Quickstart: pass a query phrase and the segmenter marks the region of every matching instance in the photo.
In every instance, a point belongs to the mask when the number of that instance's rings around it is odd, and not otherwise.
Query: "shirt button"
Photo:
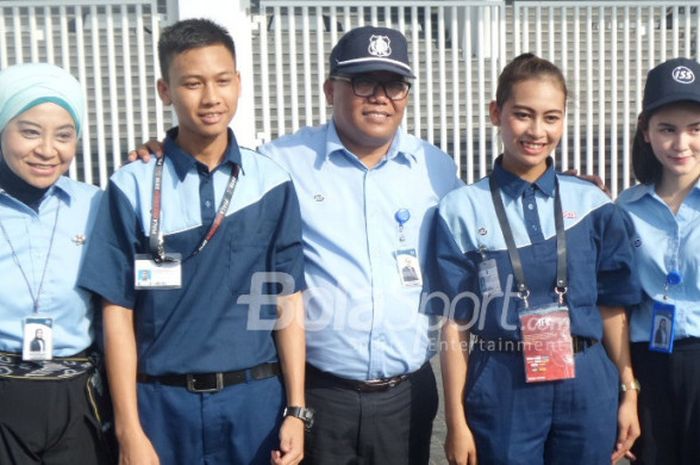
[[[538,227],[536,225],[532,225],[531,227],[533,231],[538,231]]]
[[[534,209],[534,205],[531,203],[527,205],[527,207],[529,210],[533,210]]]
[[[205,200],[205,205],[208,209],[211,205],[211,202],[208,200],[206,202]]]

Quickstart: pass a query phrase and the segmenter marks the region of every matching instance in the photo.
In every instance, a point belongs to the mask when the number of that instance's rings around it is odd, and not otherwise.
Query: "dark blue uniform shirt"
[[[619,306],[637,304],[641,295],[639,285],[632,273],[633,253],[630,240],[631,224],[623,212],[601,191],[590,183],[571,176],[557,175],[552,166],[534,183],[529,183],[506,171],[497,162],[493,174],[500,188],[506,212],[523,263],[525,278],[531,293],[529,300],[531,308],[556,302],[555,281],[557,264],[556,235],[554,216],[555,179],[559,180],[567,242],[568,290],[566,296],[570,309],[572,335],[602,339],[602,322],[598,305]],[[432,295],[427,311],[434,314],[448,314],[455,319],[468,321],[470,331],[487,339],[503,338],[521,340],[518,313],[525,305],[516,295],[511,263],[491,198],[488,177],[476,183],[451,192],[441,201],[434,231],[435,257],[439,277],[430,286]],[[501,288],[505,293],[485,299],[480,291],[478,266],[481,261],[491,258],[496,260]]]
[[[164,146],[166,157],[163,173],[161,227],[167,253],[181,253],[184,259],[192,254],[208,230],[219,206],[234,164],[241,165],[240,174],[228,212],[216,235],[200,253],[185,260],[182,266],[182,288],[166,290],[134,290],[134,254],[149,253],[148,239],[155,162],[130,164],[113,174],[98,217],[89,250],[82,268],[79,284],[115,304],[134,310],[140,372],[150,375],[232,371],[278,360],[270,324],[276,313],[274,298],[268,298],[265,306],[248,305],[252,274],[256,272],[285,272],[291,279],[285,291],[291,293],[304,288],[300,212],[295,190],[286,172],[267,157],[246,149],[239,149],[233,134],[229,131],[229,145],[223,162],[212,172],[175,144],[176,129],[170,131]],[[278,285],[267,285],[262,290],[266,295],[279,293]]]

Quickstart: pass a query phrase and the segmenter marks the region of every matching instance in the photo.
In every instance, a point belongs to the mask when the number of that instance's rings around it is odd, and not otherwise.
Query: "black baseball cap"
[[[683,101],[688,101],[700,103],[700,64],[695,60],[684,58],[674,58],[664,62],[649,71],[644,89],[643,106],[643,112],[647,113],[667,104]]]
[[[332,50],[330,57],[330,75],[353,75],[378,71],[386,71],[393,72],[408,78],[415,78],[409,63],[407,42],[405,36],[397,30],[383,27],[364,26],[355,28],[343,35]]]

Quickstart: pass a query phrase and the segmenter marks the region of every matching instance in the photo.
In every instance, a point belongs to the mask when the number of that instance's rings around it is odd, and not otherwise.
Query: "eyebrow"
[[[515,104],[513,107],[514,110],[525,110],[531,112],[536,113],[536,111],[530,107],[523,105],[519,105]],[[556,109],[545,110],[544,114],[548,114],[553,113],[561,114],[565,113],[562,110]]]
[[[185,75],[181,76],[182,81],[183,80],[195,78],[197,79],[201,79],[205,78],[205,76],[200,74],[187,74],[189,75]],[[235,71],[230,71],[226,70],[228,71],[223,71],[215,75],[215,77],[220,77],[228,75],[233,76],[237,75]]]
[[[678,126],[674,124],[667,122],[662,121],[658,123],[658,126],[661,126],[673,128],[677,128]],[[691,127],[700,125],[700,120],[697,121],[686,125],[684,126],[686,127]]]
[[[16,122],[19,124],[30,126],[38,128],[42,128],[43,127],[39,124],[29,120],[21,120],[21,119]],[[75,129],[75,125],[73,124],[66,124],[56,128],[60,130],[69,128],[71,129]]]

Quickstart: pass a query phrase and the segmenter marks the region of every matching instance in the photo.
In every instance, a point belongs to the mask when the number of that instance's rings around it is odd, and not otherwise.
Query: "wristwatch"
[[[623,383],[620,384],[620,391],[622,392],[626,392],[632,390],[640,391],[641,390],[641,386],[640,382],[636,379],[634,379],[630,382],[629,387],[627,384]]]
[[[303,421],[307,432],[311,430],[314,422],[314,413],[313,409],[304,407],[294,406],[289,406],[284,409],[282,416],[285,417],[290,416],[295,417]]]

